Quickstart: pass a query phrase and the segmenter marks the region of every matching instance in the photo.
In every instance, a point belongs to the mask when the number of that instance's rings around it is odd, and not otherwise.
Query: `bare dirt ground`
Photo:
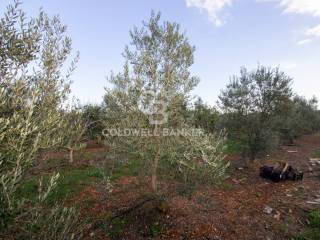
[[[169,193],[164,206],[159,205],[155,208],[153,202],[147,198],[149,190],[146,181],[140,182],[136,176],[122,176],[113,182],[113,192],[105,196],[100,185],[88,187],[71,201],[83,202],[81,212],[82,216],[91,219],[88,228],[88,239],[228,239],[243,239],[247,240],[272,239],[293,239],[302,231],[306,224],[305,214],[309,210],[319,208],[320,205],[306,203],[320,197],[320,166],[311,166],[309,160],[313,151],[320,148],[320,136],[307,136],[297,139],[296,146],[283,146],[273,153],[248,167],[239,167],[242,163],[235,157],[229,157],[234,169],[227,180],[219,187],[202,186],[196,189],[188,196],[178,193],[176,184],[162,183]],[[261,164],[272,164],[278,161],[285,161],[305,172],[303,181],[295,182],[289,181],[276,183],[263,179],[259,176],[259,168]],[[109,224],[103,220],[111,216],[115,216]],[[119,212],[124,212],[124,215],[116,216]],[[91,204],[83,204],[88,201]],[[131,206],[137,206],[131,210]]]

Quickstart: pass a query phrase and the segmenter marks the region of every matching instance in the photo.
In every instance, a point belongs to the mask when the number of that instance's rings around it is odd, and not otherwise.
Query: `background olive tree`
[[[94,140],[101,142],[102,138],[101,134],[103,130],[104,112],[104,110],[101,104],[89,104],[82,106],[81,111],[82,109],[82,115],[83,121],[87,123],[86,131],[84,135],[87,139]]]
[[[87,130],[87,125],[89,124],[83,120],[81,109],[76,108],[72,108],[65,112],[62,117],[63,117],[63,128],[61,128],[61,136],[64,140],[62,144],[61,145],[68,150],[69,154],[69,163],[73,163],[74,161],[74,152],[82,149],[85,148],[86,144],[84,142],[84,135]]]
[[[210,133],[214,133],[215,132],[217,128],[216,127],[219,116],[219,114],[218,110],[214,107],[212,107],[204,103],[201,98],[198,98],[194,103],[193,109],[190,110],[191,116],[190,115],[192,125],[196,127],[201,128],[205,130]]]
[[[284,122],[286,128],[290,130],[293,138],[295,138],[305,134],[310,134],[318,132],[320,129],[320,113],[318,109],[318,101],[316,97],[309,99],[296,95],[292,99],[290,111],[287,115],[286,121],[282,121]]]
[[[289,111],[289,107],[292,95],[291,82],[291,78],[277,68],[270,68],[262,66],[258,66],[258,68],[249,72],[246,68],[242,68],[240,72],[240,76],[234,76],[231,80],[226,89],[221,91],[219,98],[219,104],[223,112],[221,119],[221,125],[227,129],[230,139],[240,146],[243,156],[253,160],[261,152],[271,148],[278,144],[279,128],[276,119],[282,118]]]

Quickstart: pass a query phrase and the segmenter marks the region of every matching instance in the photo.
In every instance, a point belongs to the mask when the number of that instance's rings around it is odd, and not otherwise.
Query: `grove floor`
[[[141,179],[136,176],[137,170],[134,165],[120,168],[115,170],[112,180],[112,193],[107,190],[100,169],[104,162],[109,160],[105,154],[108,149],[100,148],[89,148],[76,155],[76,163],[71,165],[66,162],[65,153],[51,153],[43,157],[39,165],[34,168],[30,175],[30,180],[43,173],[48,174],[62,169],[65,174],[62,184],[63,188],[56,198],[67,204],[77,202],[81,207],[81,217],[86,220],[86,239],[221,239],[226,240],[293,239],[303,231],[307,224],[306,213],[313,209],[319,209],[320,205],[307,203],[320,198],[320,166],[312,166],[309,161],[312,154],[316,149],[320,149],[320,135],[312,135],[298,139],[295,146],[283,146],[273,153],[248,167],[242,166],[242,162],[235,157],[230,157],[232,171],[229,178],[218,187],[202,186],[192,189],[182,188],[178,185],[170,182],[161,182],[161,186],[168,191],[164,206],[155,206],[154,201],[148,199],[150,192],[148,178]],[[274,183],[259,177],[259,168],[261,164],[272,164],[278,161],[286,161],[293,166],[299,168],[304,171],[304,180],[300,182],[287,182]],[[125,213],[118,216],[117,213]]]

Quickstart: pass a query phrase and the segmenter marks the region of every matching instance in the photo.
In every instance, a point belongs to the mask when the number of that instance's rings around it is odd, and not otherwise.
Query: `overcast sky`
[[[96,103],[100,102],[107,82],[105,77],[112,71],[116,72],[120,70],[123,63],[122,53],[124,46],[130,42],[129,31],[134,25],[140,26],[142,20],[147,20],[150,16],[151,10],[161,11],[164,20],[176,21],[181,24],[192,44],[196,46],[195,63],[192,69],[192,73],[200,77],[201,81],[193,94],[201,96],[207,103],[214,104],[220,91],[228,82],[231,75],[238,73],[241,66],[245,66],[251,69],[256,67],[258,63],[265,65],[276,66],[280,65],[281,69],[294,78],[294,89],[298,94],[310,97],[314,96],[320,97],[320,0],[90,0],[33,0],[23,2],[23,8],[31,15],[35,15],[41,6],[50,15],[59,14],[62,20],[68,27],[68,32],[73,40],[73,48],[80,51],[80,59],[77,70],[73,76],[73,94],[84,103],[92,102]],[[1,16],[5,5],[12,1],[6,0],[0,0]]]

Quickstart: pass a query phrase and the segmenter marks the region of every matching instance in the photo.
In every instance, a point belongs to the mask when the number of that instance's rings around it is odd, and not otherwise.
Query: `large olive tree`
[[[191,91],[198,83],[198,78],[191,75],[190,69],[194,60],[193,56],[195,49],[181,30],[179,24],[160,21],[160,14],[152,13],[150,20],[143,23],[142,29],[136,27],[130,32],[131,44],[127,46],[123,54],[126,62],[123,72],[109,77],[109,86],[106,90],[105,100],[106,112],[106,127],[110,129],[142,129],[147,133],[138,136],[130,134],[121,137],[108,135],[107,139],[116,153],[121,155],[123,159],[137,158],[143,162],[146,170],[151,176],[151,186],[153,191],[157,192],[159,165],[165,162],[173,167],[177,167],[179,173],[194,172],[206,172],[211,178],[219,178],[224,175],[227,164],[223,160],[223,137],[199,135],[191,134],[191,130],[185,121],[184,112],[185,104],[188,100]],[[190,135],[165,136],[164,132],[169,129],[187,129]]]

